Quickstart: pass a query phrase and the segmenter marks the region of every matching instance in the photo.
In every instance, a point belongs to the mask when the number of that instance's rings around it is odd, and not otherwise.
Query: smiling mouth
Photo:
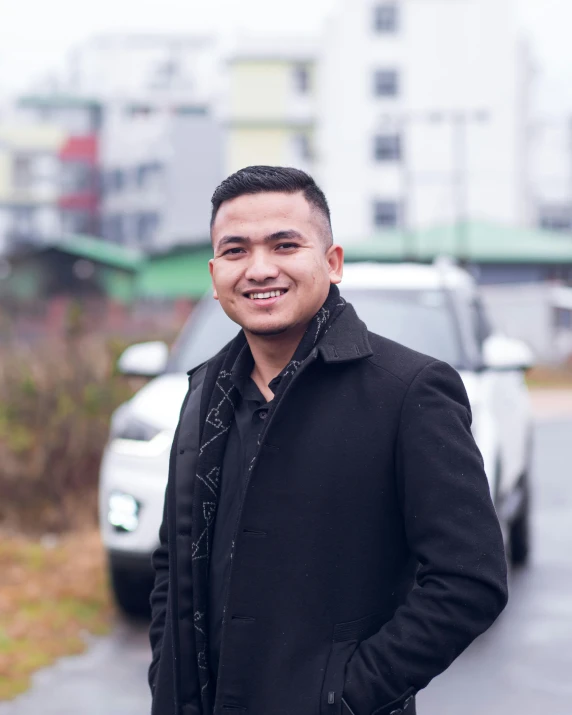
[[[251,300],[265,300],[279,297],[287,293],[287,289],[274,289],[276,290],[261,291],[245,293],[244,296]]]

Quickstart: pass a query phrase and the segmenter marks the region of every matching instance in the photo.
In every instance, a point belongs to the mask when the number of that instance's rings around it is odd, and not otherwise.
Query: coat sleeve
[[[396,476],[407,542],[418,563],[416,585],[388,623],[376,634],[360,644],[347,666],[344,697],[358,715],[383,714],[403,707],[404,700],[424,687],[439,674],[480,634],[492,624],[507,603],[507,570],[503,541],[479,450],[472,436],[470,407],[464,386],[457,372],[445,363],[433,360],[420,371],[409,386],[402,404],[396,448]]]
[[[163,513],[163,517],[159,532],[159,545],[152,555],[152,563],[155,573],[154,586],[150,597],[151,613],[151,621],[149,631],[149,636],[152,653],[152,659],[148,673],[148,680],[152,693],[154,689],[155,679],[159,663],[167,613],[167,606],[169,586],[169,566],[168,511],[169,497],[172,481],[170,473],[166,490]],[[170,464],[172,464],[177,442],[178,429],[172,444]]]

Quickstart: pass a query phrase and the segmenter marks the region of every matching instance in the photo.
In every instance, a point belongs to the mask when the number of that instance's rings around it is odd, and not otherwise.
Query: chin
[[[248,325],[243,326],[246,331],[253,335],[260,336],[274,336],[282,334],[288,331],[291,326],[289,324],[279,323],[271,324],[273,323]]]

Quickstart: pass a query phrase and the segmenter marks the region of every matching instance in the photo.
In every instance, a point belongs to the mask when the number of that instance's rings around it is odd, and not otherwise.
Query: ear
[[[214,276],[214,259],[210,259],[208,263],[213,289],[213,295],[216,300],[219,300],[218,295],[215,283]]]
[[[339,245],[335,244],[328,248],[326,255],[326,259],[328,263],[330,282],[333,284],[338,284],[341,282],[343,274],[344,254],[343,248]]]

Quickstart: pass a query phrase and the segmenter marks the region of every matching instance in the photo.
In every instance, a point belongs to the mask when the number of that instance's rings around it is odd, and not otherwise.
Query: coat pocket
[[[345,680],[345,673],[347,664],[361,641],[369,637],[378,631],[386,620],[383,615],[374,614],[352,621],[340,623],[334,626],[332,644],[327,664],[321,694],[320,715],[342,715],[342,697]]]

